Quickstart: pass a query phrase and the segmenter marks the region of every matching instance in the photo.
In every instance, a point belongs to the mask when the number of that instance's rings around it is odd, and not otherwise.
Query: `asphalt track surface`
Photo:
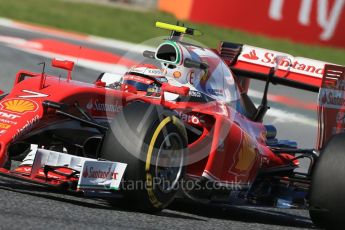
[[[291,210],[271,208],[223,205],[203,205],[182,201],[174,202],[171,207],[158,214],[154,215],[136,212],[126,209],[126,206],[110,206],[105,200],[85,198],[71,194],[62,193],[39,186],[6,178],[0,176],[0,229],[270,229],[313,228],[308,212],[304,210]],[[41,67],[36,64],[50,59],[27,53],[0,43],[0,88],[8,92],[12,86],[16,72],[20,69],[26,69],[34,71],[40,71]],[[271,115],[266,122],[273,123],[282,128],[281,136],[287,138],[295,134],[296,140],[301,139],[304,146],[313,144],[316,130],[315,125],[307,125],[303,127],[301,124],[296,125],[293,121],[282,121]],[[8,28],[0,27],[0,35],[19,37],[27,39],[47,37],[54,37],[32,32],[22,31]],[[289,95],[293,95],[306,101],[316,101],[315,94],[302,93],[298,91],[289,91],[282,87],[273,87],[271,92]],[[92,82],[101,72],[77,66],[76,75],[77,80]],[[121,54],[126,51],[75,41],[69,41],[73,43]],[[285,105],[276,105],[283,111],[288,109],[311,119],[315,121],[316,116],[305,110],[299,111],[295,108],[289,108]],[[254,83],[254,87],[262,89],[262,83]],[[53,72],[56,70],[48,69],[51,73],[60,74]],[[300,127],[296,131],[296,126]],[[285,130],[290,127],[290,131]]]

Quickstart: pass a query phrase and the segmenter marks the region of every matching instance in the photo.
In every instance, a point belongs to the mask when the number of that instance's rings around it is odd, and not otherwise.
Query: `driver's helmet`
[[[178,62],[174,63],[167,61],[162,63],[165,67],[164,71],[170,83],[175,82],[179,85],[188,86],[193,91],[199,91],[217,100],[228,102],[233,101],[238,99],[237,91],[233,76],[231,72],[224,62],[220,59],[218,55],[211,50],[186,45],[180,47],[183,58]],[[191,65],[188,68],[188,59],[195,62],[207,64],[208,68],[206,69],[196,68]]]
[[[125,84],[130,85],[135,87],[137,91],[148,92],[152,91],[162,83],[167,82],[167,80],[163,73],[161,69],[160,69],[154,65],[150,64],[140,64],[133,67],[127,72],[125,74],[123,77],[123,82],[121,83]]]

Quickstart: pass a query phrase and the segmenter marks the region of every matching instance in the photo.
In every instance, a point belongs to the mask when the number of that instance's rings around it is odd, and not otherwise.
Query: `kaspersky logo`
[[[34,112],[38,110],[38,106],[36,102],[30,100],[24,99],[11,99],[1,102],[0,104],[4,110],[11,112],[20,113],[18,114],[23,114],[27,112]]]

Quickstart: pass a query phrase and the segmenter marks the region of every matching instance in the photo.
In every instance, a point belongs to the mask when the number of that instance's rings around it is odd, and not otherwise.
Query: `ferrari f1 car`
[[[10,93],[2,95],[0,101],[0,155],[1,175],[92,196],[111,198],[121,196],[136,208],[150,212],[162,210],[178,196],[201,202],[233,202],[242,201],[247,203],[276,206],[309,208],[312,219],[317,226],[336,227],[344,223],[343,213],[345,209],[345,155],[344,151],[345,99],[345,67],[335,65],[241,44],[221,42],[218,49],[208,49],[182,41],[183,34],[198,35],[198,30],[157,22],[157,27],[171,30],[171,36],[162,42],[155,52],[145,50],[144,55],[148,60],[160,63],[171,76],[154,77],[138,72],[130,72],[130,77],[107,84],[110,74],[104,74],[92,84],[72,80],[73,61],[53,60],[52,65],[69,71],[66,79],[46,74],[21,71],[16,76],[14,86]],[[281,141],[276,138],[277,131],[273,125],[263,125],[263,119],[268,109],[267,94],[270,83],[278,84],[319,93],[318,110],[319,131],[316,147],[309,149],[301,149],[292,141]],[[247,94],[251,78],[266,81],[261,104],[257,107]],[[311,162],[307,173],[296,172],[301,158],[307,158]],[[182,84],[178,80],[183,78],[187,81]]]

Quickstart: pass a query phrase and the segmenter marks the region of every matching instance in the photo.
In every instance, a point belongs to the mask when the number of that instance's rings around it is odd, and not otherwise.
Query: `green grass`
[[[138,43],[159,36],[168,35],[167,31],[165,31],[154,28],[154,22],[158,20],[166,22],[175,23],[176,19],[171,15],[156,11],[144,12],[134,11],[98,5],[63,1],[59,0],[0,0],[0,17],[4,17],[24,21],[51,26],[63,29],[123,40]],[[231,41],[239,43],[243,43],[275,50],[289,53],[296,56],[302,56],[335,63],[345,65],[345,49],[334,48],[296,44],[287,40],[278,40],[227,29],[212,26],[190,23],[186,22],[189,26],[201,30],[204,35],[195,39],[210,47],[217,47],[218,42],[221,40]]]

